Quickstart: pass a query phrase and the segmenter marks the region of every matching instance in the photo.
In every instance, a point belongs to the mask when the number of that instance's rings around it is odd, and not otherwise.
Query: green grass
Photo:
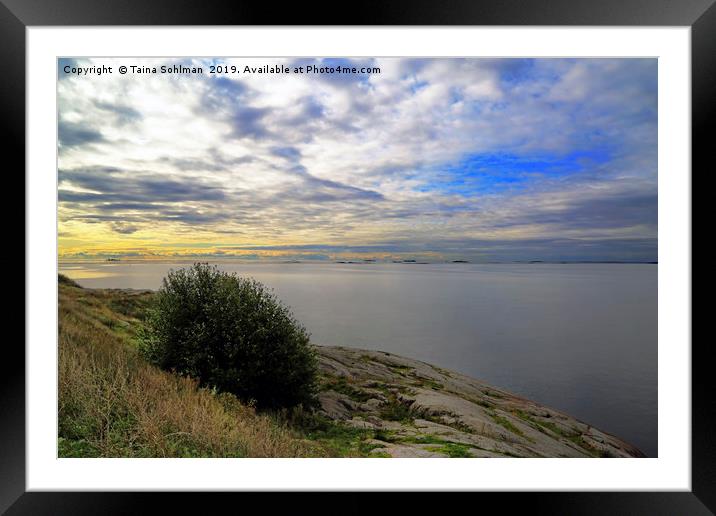
[[[524,433],[518,428],[508,419],[504,417],[499,415],[495,411],[488,412],[488,413],[494,422],[498,424],[512,433],[516,435],[524,437]]]
[[[468,397],[467,396],[464,398],[471,402],[489,410],[493,409],[495,408],[495,404],[481,398],[478,398]]]
[[[149,306],[150,296],[145,294],[130,294],[125,296],[117,297],[110,299],[107,306],[113,311],[121,314],[126,317],[137,319],[143,319],[146,310]]]
[[[198,387],[196,381],[159,370],[139,358],[133,337],[141,324],[141,313],[152,296],[148,293],[83,289],[67,278],[59,276],[59,340],[58,453],[60,457],[270,457],[329,456],[326,449],[276,422],[271,415],[258,413],[229,394],[220,394]]]
[[[476,433],[474,428],[461,422],[454,414],[447,413],[439,415],[423,413],[419,415],[422,419],[453,428],[462,432],[472,434]],[[452,418],[452,420],[446,419],[448,418]]]
[[[293,428],[297,435],[316,443],[332,457],[375,457],[377,453],[371,453],[375,450],[386,446],[369,440],[381,440],[385,442],[388,435],[385,431],[354,427],[334,421],[320,414],[301,411],[292,414],[284,415],[282,421],[286,422]]]
[[[395,421],[407,424],[411,424],[414,422],[415,416],[408,405],[400,402],[394,395],[391,395],[386,403],[381,408],[379,414],[382,419],[389,421]]]
[[[402,365],[392,362],[385,361],[363,355],[362,354],[361,359],[366,359],[373,362],[381,364],[385,366],[392,372],[401,376],[405,377],[414,372],[415,368],[411,366]],[[390,356],[389,352],[384,354],[387,356]]]
[[[573,434],[565,437],[569,440],[591,455],[597,457],[609,457],[613,456],[606,450],[597,449],[592,446],[584,440],[583,436],[579,433]]]
[[[444,389],[444,384],[437,382],[433,380],[422,377],[416,377],[416,380],[413,384],[414,386],[428,388],[438,391]]]
[[[414,393],[411,389],[404,385],[398,384],[388,384],[381,382],[370,382],[365,385],[365,388],[377,390],[383,394],[387,397],[395,397],[395,391],[404,394]]]
[[[94,457],[98,456],[99,452],[93,445],[84,439],[69,439],[62,437],[58,437],[58,457],[73,458]]]
[[[541,421],[535,421],[536,424],[547,429],[558,436],[566,438],[572,440],[577,437],[581,436],[581,432],[574,430],[570,432],[565,430],[561,427],[554,423],[550,421]]]
[[[374,430],[374,439],[389,443],[394,443],[399,441],[400,439],[394,431],[379,428],[379,429]]]
[[[61,285],[78,288],[81,288],[79,284],[73,280],[66,276],[62,274],[58,274],[58,284]]]
[[[393,434],[383,437],[386,442],[402,444],[433,445],[424,447],[426,450],[433,451],[447,455],[449,457],[474,457],[470,450],[475,448],[479,449],[479,447],[455,442],[432,434],[428,434],[413,436],[398,436]],[[382,439],[376,432],[375,439]]]
[[[470,451],[471,447],[467,445],[463,444],[455,443],[447,443],[440,446],[434,446],[426,447],[427,450],[445,454],[446,455],[451,458],[470,458],[475,456]]]
[[[373,431],[369,429],[362,429],[340,424],[324,418],[320,418],[320,422],[313,427],[306,428],[302,431],[306,437],[323,445],[329,452],[329,456],[367,456],[371,450],[379,446],[366,442],[373,438]]]
[[[431,434],[423,434],[425,435],[412,436],[408,436],[400,438],[397,442],[403,443],[422,444],[438,444],[443,445],[450,444],[454,444],[454,442]]]
[[[387,363],[383,362],[392,372],[397,374],[401,376],[407,376],[415,370],[415,368],[409,366],[405,366]]]
[[[430,365],[435,371],[447,377],[451,378],[452,376],[450,371],[434,365]]]
[[[613,455],[606,450],[597,450],[585,441],[580,431],[576,429],[568,431],[551,421],[538,420],[523,411],[515,410],[513,413],[528,423],[532,427],[545,434],[552,434],[570,441],[591,455],[601,457],[609,457]]]
[[[557,433],[558,429],[553,423],[535,419],[532,415],[524,411],[517,409],[515,409],[510,412],[518,417],[528,425],[532,428],[546,435],[551,435],[548,431],[547,427],[550,425],[554,428],[551,432]]]
[[[373,397],[371,394],[349,383],[345,376],[327,376],[322,385],[322,390],[332,390],[345,395],[354,401],[361,403],[365,402]]]

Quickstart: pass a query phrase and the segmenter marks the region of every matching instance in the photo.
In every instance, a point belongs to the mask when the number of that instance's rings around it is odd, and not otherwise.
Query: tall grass
[[[279,457],[323,456],[327,453],[316,444],[300,438],[270,415],[260,414],[231,395],[219,394],[198,387],[196,381],[159,370],[145,362],[138,355],[133,341],[144,309],[152,294],[86,290],[61,277],[59,283],[59,456],[64,457]]]

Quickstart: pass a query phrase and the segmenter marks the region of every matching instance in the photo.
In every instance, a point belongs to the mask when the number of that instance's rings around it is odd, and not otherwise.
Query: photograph
[[[57,57],[57,458],[658,458],[658,268],[659,60],[655,57],[228,57],[224,56],[130,57]]]

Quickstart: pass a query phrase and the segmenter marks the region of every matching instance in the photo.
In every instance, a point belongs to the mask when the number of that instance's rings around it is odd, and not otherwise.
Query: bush
[[[317,361],[306,331],[295,319],[289,310],[260,282],[219,271],[217,267],[206,264],[195,264],[189,268],[170,271],[149,311],[146,325],[140,336],[140,351],[151,362],[165,369],[196,378],[203,385],[232,393],[244,400],[254,400],[259,408],[293,407],[298,405],[315,406],[317,386]]]

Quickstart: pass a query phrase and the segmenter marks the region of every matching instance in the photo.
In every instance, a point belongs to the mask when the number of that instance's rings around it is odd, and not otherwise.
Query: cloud
[[[104,138],[101,132],[82,126],[82,125],[60,120],[58,127],[58,138],[60,147],[72,147],[84,145],[90,143],[96,143],[103,142]]]
[[[270,134],[263,124],[263,118],[269,113],[271,109],[254,107],[250,105],[250,100],[256,94],[242,82],[238,80],[219,76],[215,76],[205,81],[203,91],[200,86],[200,102],[196,114],[200,116],[210,113],[227,122],[231,127],[230,138],[249,138],[262,139]]]
[[[183,157],[161,156],[157,161],[168,165],[172,168],[182,172],[189,171],[197,171],[224,172],[240,166],[254,162],[256,158],[248,155],[232,158],[228,158],[213,148],[208,150],[206,156],[181,158]]]
[[[168,201],[179,202],[224,200],[227,194],[217,186],[189,180],[178,180],[153,174],[145,171],[127,171],[114,168],[90,167],[81,169],[60,170],[58,174],[60,182],[59,196],[60,201],[79,202],[155,202]],[[63,184],[84,189],[80,191],[63,188]]]
[[[428,253],[431,257],[468,255],[476,259],[541,259],[546,256],[611,259],[640,257],[648,262],[656,258],[657,212],[657,63],[655,59],[324,59],[182,59],[193,65],[260,66],[264,65],[378,67],[381,73],[271,74],[70,78],[58,84],[60,164],[59,171],[60,230],[66,235],[83,235],[93,246],[132,247],[122,239],[146,239],[148,249],[162,249],[165,242],[177,242],[175,253],[201,242],[207,245],[252,243],[265,246],[315,244],[321,248],[296,250],[326,257],[344,253]],[[76,59],[74,65],[122,65],[123,59]],[[145,65],[178,64],[178,60],[147,60]]]
[[[135,233],[138,229],[137,227],[130,224],[127,224],[123,222],[112,222],[112,229],[116,232],[122,234],[130,234]]]
[[[301,153],[297,148],[289,146],[282,147],[280,146],[276,146],[269,149],[272,154],[286,159],[292,161],[296,161],[301,157]]]
[[[238,107],[234,109],[231,119],[233,129],[232,136],[238,138],[250,137],[256,139],[262,139],[267,137],[269,133],[264,124],[263,120],[269,112],[269,109],[264,108],[242,107]]]
[[[95,100],[94,103],[96,107],[104,111],[114,114],[116,122],[119,125],[131,124],[137,121],[141,120],[142,116],[140,112],[129,106],[120,104],[116,104]]]
[[[249,88],[241,81],[220,76],[214,77],[206,81],[206,86],[200,99],[202,110],[207,110],[211,112],[218,112],[238,105],[249,92]]]

